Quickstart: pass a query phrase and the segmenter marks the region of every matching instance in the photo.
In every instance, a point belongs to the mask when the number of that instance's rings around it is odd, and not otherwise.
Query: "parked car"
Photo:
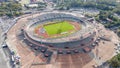
[[[7,44],[3,44],[2,47],[3,48],[7,48],[8,47]]]

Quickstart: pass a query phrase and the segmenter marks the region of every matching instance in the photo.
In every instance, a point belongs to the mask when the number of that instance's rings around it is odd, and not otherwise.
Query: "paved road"
[[[0,28],[0,68],[8,68],[8,64],[6,63],[8,63],[7,58],[4,53],[1,45],[2,41],[1,32],[2,34],[1,30],[2,31]]]
[[[2,49],[0,49],[0,68],[8,68],[6,61],[7,63],[7,59],[5,59],[5,56],[3,54]]]

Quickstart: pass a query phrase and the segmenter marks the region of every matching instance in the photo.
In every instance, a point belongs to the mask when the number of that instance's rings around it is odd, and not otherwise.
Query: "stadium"
[[[58,53],[60,49],[66,50],[66,52],[70,50],[78,50],[83,48],[81,47],[88,47],[89,49],[90,45],[92,45],[95,40],[94,38],[95,34],[95,28],[94,30],[93,25],[89,25],[92,23],[88,23],[81,20],[82,19],[74,15],[62,13],[45,13],[47,14],[43,14],[38,17],[37,16],[38,22],[36,19],[34,22],[30,22],[30,25],[29,23],[25,29],[24,27],[24,34],[25,38],[32,41],[32,43],[35,42],[33,43],[42,44],[40,43],[44,44],[44,46],[48,48],[48,47],[58,51]]]
[[[62,12],[54,11],[52,12],[44,12],[33,14],[29,14],[22,17],[20,18],[22,19],[17,20],[16,24],[9,30],[7,34],[7,38],[8,38],[6,42],[9,47],[13,49],[18,54],[16,55],[20,55],[20,63],[22,68],[89,68],[84,66],[92,61],[95,57],[96,53],[93,52],[93,51],[98,44],[98,43],[100,39],[97,33],[99,30],[95,28],[99,28],[95,23],[95,22],[88,20],[89,19],[80,14],[76,13],[66,12]]]
[[[63,54],[63,56],[78,54],[81,53],[87,55],[87,53],[89,53],[93,47],[92,44],[94,43],[95,39],[95,30],[92,23],[82,20],[82,18],[75,15],[76,14],[65,13],[61,13],[53,12],[55,13],[49,12],[51,13],[46,13],[42,14],[39,16],[33,19],[22,28],[22,33],[24,37],[24,42],[29,46],[33,48],[34,47],[37,51],[42,53],[45,60],[47,64],[50,64],[53,56],[55,55],[59,55]],[[88,55],[89,59],[88,57],[89,60],[83,63],[86,63],[92,59],[94,57],[89,57]],[[53,53],[55,52],[56,54]]]

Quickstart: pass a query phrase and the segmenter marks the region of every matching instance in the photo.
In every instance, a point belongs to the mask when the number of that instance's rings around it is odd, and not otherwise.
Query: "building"
[[[19,3],[23,4],[21,5],[23,6],[27,4],[33,3],[44,2],[43,0],[19,0]]]
[[[14,0],[0,0],[0,2],[3,2],[12,1]]]
[[[120,0],[116,0],[116,2],[120,2]]]

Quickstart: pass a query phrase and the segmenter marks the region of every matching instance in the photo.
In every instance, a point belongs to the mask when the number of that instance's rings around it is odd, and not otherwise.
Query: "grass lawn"
[[[59,34],[65,32],[69,31],[70,30],[74,30],[74,26],[70,24],[68,23],[70,22],[64,21],[60,22],[46,25],[44,25],[44,28],[48,34],[49,35]]]

